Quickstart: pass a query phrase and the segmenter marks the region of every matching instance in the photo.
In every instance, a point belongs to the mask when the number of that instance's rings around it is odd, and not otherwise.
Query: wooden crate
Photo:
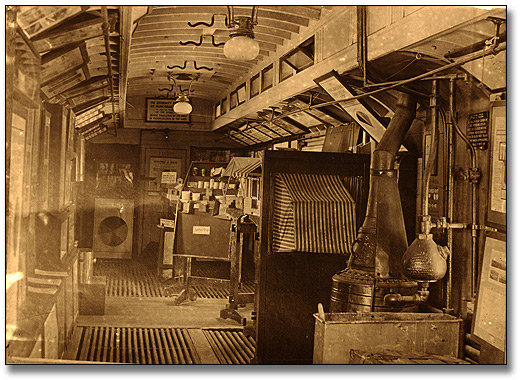
[[[452,356],[444,355],[425,354],[413,352],[403,352],[395,350],[387,350],[380,352],[368,352],[357,350],[351,350],[350,357],[350,364],[429,364],[470,364],[465,361]]]
[[[369,312],[365,313],[327,313],[322,317],[314,313],[315,321],[314,350],[314,364],[349,364],[351,350],[359,350],[369,352],[378,352],[389,349],[410,352],[453,356],[458,358],[459,352],[459,339],[462,320],[446,314],[438,313],[403,313],[381,312]]]

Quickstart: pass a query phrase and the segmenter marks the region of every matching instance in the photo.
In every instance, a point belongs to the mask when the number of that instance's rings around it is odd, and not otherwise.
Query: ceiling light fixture
[[[173,111],[178,114],[183,115],[187,115],[191,113],[193,109],[192,104],[191,106],[190,100],[186,94],[180,94],[177,98],[173,106]]]
[[[163,90],[171,91],[176,87],[176,97],[172,110],[177,114],[183,115],[187,115],[191,113],[193,109],[189,97],[190,93],[194,90],[191,91],[192,83],[198,79],[200,75],[198,74],[188,74],[186,73],[174,74],[170,72],[167,75],[168,80],[175,82],[170,89],[158,89]],[[184,90],[179,86],[177,86],[176,79],[184,81],[190,80],[190,83],[188,89]]]
[[[228,21],[227,26],[229,29],[233,29],[230,33],[230,39],[225,44],[223,51],[226,57],[233,60],[244,61],[249,61],[255,59],[259,53],[259,45],[255,38],[253,29],[256,24],[257,26],[257,18],[258,6],[252,6],[252,17],[242,16],[234,17],[234,6],[227,6],[228,12]]]

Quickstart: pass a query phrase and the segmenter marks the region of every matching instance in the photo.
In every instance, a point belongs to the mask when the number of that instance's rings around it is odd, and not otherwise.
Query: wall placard
[[[493,102],[491,109],[490,134],[490,184],[489,198],[488,200],[489,206],[487,220],[488,223],[505,230],[506,226],[507,200],[507,140],[506,107],[505,101]]]
[[[490,344],[501,351],[505,351],[506,337],[506,294],[507,273],[506,250],[506,242],[501,240],[494,239],[490,237],[486,237],[482,267],[480,278],[475,314],[473,320],[472,333]]]
[[[148,191],[160,191],[161,189],[169,186],[169,184],[176,183],[176,179],[181,171],[182,162],[181,158],[163,157],[151,157],[149,167],[149,176],[154,179],[149,180],[149,187]],[[164,177],[166,179],[169,178],[174,178],[174,182],[168,181],[170,180],[163,181]],[[163,173],[169,173],[165,177]]]
[[[484,111],[482,112],[476,113],[468,115],[467,128],[467,135],[471,143],[475,148],[479,149],[484,150],[488,148],[489,111]]]
[[[183,115],[177,114],[173,111],[173,107],[175,102],[175,98],[146,98],[146,122],[190,122],[190,115]]]
[[[164,184],[176,184],[177,182],[177,172],[173,171],[174,172],[167,172],[163,171],[161,175],[161,183]]]

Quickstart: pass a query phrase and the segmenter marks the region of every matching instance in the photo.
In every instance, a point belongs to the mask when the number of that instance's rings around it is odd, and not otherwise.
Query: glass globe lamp
[[[251,37],[244,35],[237,35],[230,38],[226,43],[223,51],[225,56],[230,59],[240,61],[249,61],[254,59],[258,56],[259,52],[259,44]]]
[[[187,115],[191,113],[193,109],[188,97],[185,95],[180,95],[176,100],[176,101],[173,107],[173,111],[178,114],[183,115]]]

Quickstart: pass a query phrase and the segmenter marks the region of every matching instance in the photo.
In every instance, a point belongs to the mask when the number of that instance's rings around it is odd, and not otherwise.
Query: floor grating
[[[116,363],[149,364],[199,364],[199,359],[187,329],[181,328],[142,328],[120,327],[84,326],[77,354],[76,360]]]
[[[134,262],[106,261],[99,260],[94,266],[94,276],[105,276],[107,279],[107,285],[106,296],[111,297],[166,297],[170,295],[165,291],[165,287],[152,270],[142,264]],[[198,298],[223,299],[227,299],[229,295],[229,290],[227,284],[221,287],[211,286],[192,286]],[[254,281],[246,281],[241,284],[240,291],[247,293],[253,293],[255,289]]]
[[[116,297],[161,297],[165,296],[161,283],[155,274],[147,267],[139,263],[133,262],[102,262],[95,263],[94,268],[94,275],[99,276],[105,276],[107,279],[107,286],[106,295]]]
[[[228,299],[230,292],[228,287],[220,287],[198,286],[192,286],[198,298],[205,298]],[[255,283],[251,281],[249,282],[245,282],[240,285],[240,292],[249,293],[254,293],[255,287]]]
[[[221,365],[222,364],[249,364],[255,353],[255,341],[251,336],[246,336],[241,329],[202,329],[213,350]]]

